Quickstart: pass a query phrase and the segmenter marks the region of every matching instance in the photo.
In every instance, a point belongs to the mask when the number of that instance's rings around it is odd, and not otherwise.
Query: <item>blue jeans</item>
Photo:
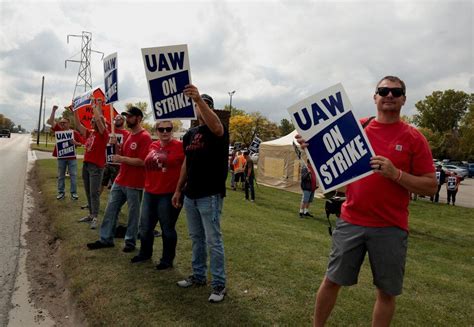
[[[87,199],[88,200],[89,212],[91,216],[97,217],[100,207],[100,188],[104,169],[99,167],[92,163],[84,162],[82,172],[84,187]]]
[[[104,218],[100,228],[100,241],[105,244],[113,244],[114,242],[115,231],[119,213],[123,205],[127,202],[129,211],[128,214],[128,224],[124,242],[128,245],[135,246],[137,237],[140,212],[140,207],[143,190],[121,186],[115,183],[114,183],[109,194],[107,206],[105,210]]]
[[[251,200],[255,200],[254,181],[254,176],[249,176],[245,181],[245,197],[248,201],[249,197],[249,191]]]
[[[223,198],[218,194],[197,199],[191,199],[185,196],[184,201],[184,206],[187,218],[189,234],[192,241],[192,265],[194,277],[201,281],[205,281],[207,276],[207,249],[209,249],[210,255],[210,271],[212,276],[211,287],[221,286],[225,286],[226,282],[225,267],[225,259],[224,248],[220,226],[220,222],[223,202]]]
[[[166,194],[155,194],[144,192],[140,222],[140,239],[141,243],[139,255],[147,258],[152,257],[154,240],[154,229],[159,221],[162,233],[162,238],[163,250],[160,262],[168,266],[172,266],[176,251],[177,239],[177,234],[175,227],[181,209],[177,209],[173,206],[171,200],[174,193]]]
[[[58,193],[65,193],[65,179],[66,169],[68,168],[69,173],[70,177],[70,193],[73,194],[77,193],[77,159],[57,159],[58,169],[58,182],[57,180]]]

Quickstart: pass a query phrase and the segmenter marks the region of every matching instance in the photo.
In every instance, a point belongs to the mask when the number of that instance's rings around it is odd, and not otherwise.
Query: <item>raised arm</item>
[[[87,128],[81,123],[80,118],[78,114],[78,111],[76,110],[73,115],[74,123],[74,125],[77,131],[84,137],[88,136],[87,135]],[[72,107],[73,106],[69,106],[70,110],[73,110]]]
[[[48,124],[52,127],[54,127],[56,124],[55,119],[54,121],[56,110],[57,112],[58,107],[57,105],[53,105],[50,117],[49,118],[47,121],[47,125]]]
[[[224,128],[219,118],[216,114],[201,97],[199,92],[196,86],[190,84],[186,86],[184,91],[185,95],[193,99],[197,106],[201,117],[205,125],[209,128],[212,133],[219,137],[224,134]]]
[[[97,101],[95,103],[93,100],[92,105],[94,116],[94,117],[98,131],[101,134],[103,134],[106,128],[103,120],[102,119],[102,99],[97,99]]]

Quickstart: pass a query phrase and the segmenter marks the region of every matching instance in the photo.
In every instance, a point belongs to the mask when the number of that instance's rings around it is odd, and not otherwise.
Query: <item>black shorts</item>
[[[108,186],[110,181],[110,184],[113,184],[114,181],[119,172],[120,166],[121,165],[107,164],[104,169],[102,181],[102,185],[104,186]]]

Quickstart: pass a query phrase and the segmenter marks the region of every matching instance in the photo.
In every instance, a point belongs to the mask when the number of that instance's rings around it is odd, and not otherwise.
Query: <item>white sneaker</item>
[[[208,300],[209,302],[213,303],[217,303],[223,301],[226,293],[226,289],[225,286],[221,286],[221,285],[213,288],[213,291],[210,296]]]
[[[78,218],[78,222],[87,222],[87,223],[91,222],[93,218],[89,215],[84,217],[83,217],[79,219]]]
[[[96,217],[93,217],[90,223],[90,229],[95,229],[97,228],[98,220]]]

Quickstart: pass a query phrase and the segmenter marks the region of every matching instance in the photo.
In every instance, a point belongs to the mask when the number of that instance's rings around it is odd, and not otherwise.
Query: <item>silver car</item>
[[[452,172],[456,172],[457,175],[461,177],[462,180],[467,177],[469,173],[467,169],[463,167],[461,167],[454,165],[443,165],[442,168],[446,171]]]

